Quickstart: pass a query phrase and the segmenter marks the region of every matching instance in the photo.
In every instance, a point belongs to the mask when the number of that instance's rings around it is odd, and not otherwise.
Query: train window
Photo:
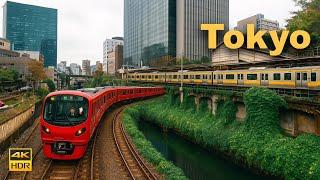
[[[303,80],[306,81],[308,80],[308,76],[307,73],[303,73]]]
[[[281,74],[280,73],[276,73],[274,74],[273,75],[273,79],[276,80],[281,80]]]
[[[226,77],[226,79],[234,79],[234,74],[227,74]]]
[[[66,95],[60,95],[56,96],[53,96],[47,99],[44,106],[44,117],[43,115],[44,120],[50,124],[62,126],[72,126],[77,125],[83,122],[87,119],[88,109],[88,100],[85,98],[80,96]]]
[[[317,82],[317,74],[315,73],[311,73],[311,81],[315,82],[316,80]]]
[[[177,79],[177,75],[175,75],[174,74],[173,79]]]
[[[211,80],[212,79],[212,75],[209,75],[209,79]]]
[[[188,75],[184,75],[184,79],[188,79]]]
[[[155,79],[159,79],[159,76],[157,75],[155,75]]]
[[[201,79],[201,75],[196,75],[196,79]]]
[[[137,76],[138,80],[140,77],[141,76]]]
[[[265,80],[269,80],[268,74],[265,74]]]
[[[247,74],[247,80],[257,80],[257,74]]]
[[[144,79],[145,77],[143,74],[142,78]]]
[[[216,76],[215,74],[213,79],[216,80]]]
[[[291,80],[292,78],[291,79],[292,74],[290,73],[285,73],[284,76],[284,80]]]

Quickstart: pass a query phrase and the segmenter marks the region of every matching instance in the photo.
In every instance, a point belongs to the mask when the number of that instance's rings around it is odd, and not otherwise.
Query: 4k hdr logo
[[[10,148],[9,151],[9,171],[32,171],[32,149],[30,148]]]

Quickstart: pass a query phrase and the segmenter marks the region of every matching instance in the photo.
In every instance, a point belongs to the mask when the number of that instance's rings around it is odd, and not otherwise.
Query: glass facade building
[[[182,57],[191,60],[199,60],[204,57],[210,58],[210,51],[208,48],[208,35],[206,31],[201,31],[199,26],[203,23],[218,24],[225,24],[225,31],[229,30],[229,0],[146,0],[124,0],[124,64],[139,66],[143,61],[143,65],[155,66],[163,61],[168,61],[173,60],[177,57]],[[221,42],[224,32],[219,32],[218,38]]]
[[[167,60],[175,56],[176,52],[176,0],[124,0],[124,63],[129,65],[140,66],[142,61],[142,65],[153,65],[162,59]]]
[[[3,9],[3,37],[9,40],[12,44],[13,50],[20,51],[37,51],[41,53],[44,57],[44,63],[45,67],[52,66],[57,67],[57,10],[55,9],[36,6],[18,3],[7,1]]]

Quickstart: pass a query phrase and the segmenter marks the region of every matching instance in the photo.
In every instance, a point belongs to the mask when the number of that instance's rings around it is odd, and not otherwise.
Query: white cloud
[[[85,59],[89,59],[93,61],[102,60],[102,49],[104,38],[110,38],[114,36],[123,36],[123,0],[41,0],[14,0],[12,1],[23,3],[55,8],[58,9],[58,61],[66,60],[68,63],[73,62],[81,64],[81,60]],[[296,9],[292,0],[230,0],[230,23],[231,27],[235,26],[238,20],[260,13],[265,14],[265,17],[269,19],[279,20],[281,26],[285,26],[285,20],[290,17],[290,11]],[[0,4],[4,4],[6,0],[0,0]],[[2,13],[1,11],[0,21],[2,24]]]

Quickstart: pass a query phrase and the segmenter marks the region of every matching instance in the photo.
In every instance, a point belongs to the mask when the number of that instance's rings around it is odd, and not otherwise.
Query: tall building
[[[70,70],[72,75],[81,75],[81,69],[80,65],[79,65],[75,63],[71,63],[70,66]]]
[[[58,65],[58,70],[65,73],[66,72],[67,62],[65,61],[61,61]]]
[[[160,1],[156,0],[141,0],[137,1],[131,0],[124,0],[124,64],[139,66],[142,64],[152,66],[158,64],[157,62],[175,60],[175,57],[185,57],[191,60],[198,60],[205,56],[210,58],[210,52],[208,48],[208,37],[207,32],[200,30],[200,23],[218,23],[225,24],[227,31],[229,28],[229,0],[164,0]],[[223,32],[220,32],[219,39],[221,41]]]
[[[107,71],[108,66],[108,53],[112,52],[117,45],[123,45],[124,43],[123,38],[121,37],[114,37],[111,39],[106,39],[103,44],[103,69],[106,73],[108,70]]]
[[[244,33],[247,33],[247,24],[254,24],[255,26],[255,31],[265,30],[269,31],[274,30],[280,30],[279,23],[278,21],[274,20],[265,19],[264,15],[262,14],[258,14],[253,16],[252,16],[242,20],[238,21],[236,29]]]
[[[18,51],[23,51],[38,52],[43,55],[45,60],[44,64],[46,67],[51,66],[57,67],[57,9],[36,6],[7,1],[3,8],[3,37],[9,40],[12,44],[13,50]]]
[[[85,75],[90,76],[91,74],[90,60],[83,60],[82,63],[82,75]]]
[[[108,63],[108,70],[107,74],[114,75],[116,74],[117,70],[121,69],[121,68],[123,64],[123,46],[121,45],[119,45],[115,47],[114,51],[108,53],[108,58],[109,56]]]
[[[103,65],[100,61],[96,61],[96,70],[99,71],[103,71]]]

